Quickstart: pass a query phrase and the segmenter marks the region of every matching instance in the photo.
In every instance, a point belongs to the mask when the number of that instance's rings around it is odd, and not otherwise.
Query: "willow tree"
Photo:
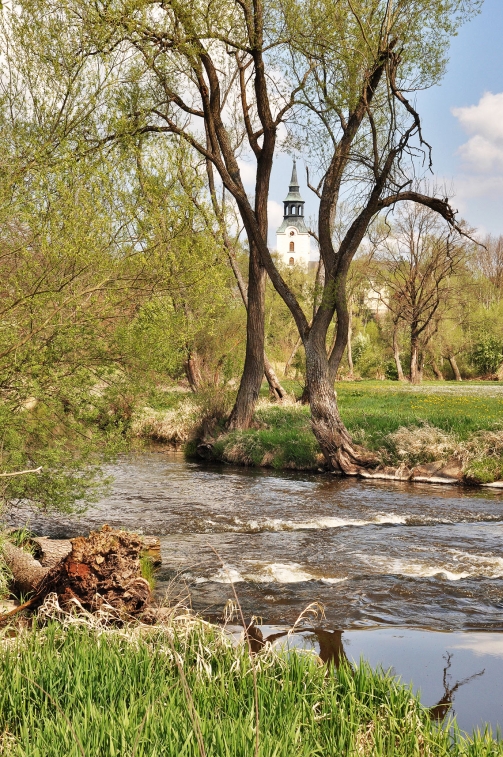
[[[263,297],[266,272],[293,316],[305,349],[307,386],[310,400],[313,430],[331,467],[351,474],[375,463],[372,455],[354,445],[341,419],[333,383],[347,340],[348,314],[345,283],[351,261],[376,215],[405,200],[425,205],[441,215],[451,227],[457,224],[449,201],[412,191],[411,184],[416,161],[429,161],[429,148],[423,141],[419,116],[409,94],[437,82],[443,72],[448,41],[460,23],[479,8],[481,0],[226,0],[217,4],[204,0],[148,2],[141,0],[68,0],[63,4],[52,1],[26,5],[28,17],[48,18],[47,11],[65,27],[78,29],[79,51],[94,62],[122,50],[125,70],[121,80],[121,115],[102,129],[101,144],[128,134],[177,135],[204,157],[236,204],[249,241],[248,339],[245,369],[230,424],[244,426],[250,421],[263,373],[264,323]],[[275,263],[267,244],[267,197],[279,126],[285,121],[298,136],[304,131],[320,158],[318,237],[325,274],[322,301],[311,323]],[[340,244],[334,247],[333,230],[339,198],[353,189],[358,193],[357,209]],[[255,196],[247,196],[239,159],[245,148],[256,164]],[[327,353],[326,334],[336,312],[337,333],[333,351]]]
[[[279,8],[243,4],[238,0],[228,0],[219,4],[194,2],[98,2],[91,4],[77,0],[69,0],[62,9],[60,2],[38,4],[42,26],[48,8],[63,27],[80,28],[79,51],[94,62],[122,50],[124,58],[124,74],[110,112],[116,110],[105,126],[103,121],[98,123],[94,137],[87,135],[89,143],[99,146],[134,135],[174,136],[187,141],[198,154],[206,159],[208,185],[217,217],[222,213],[216,199],[215,175],[236,202],[248,238],[249,260],[247,291],[243,298],[247,311],[247,337],[245,362],[236,401],[228,422],[229,428],[246,428],[251,422],[264,373],[265,288],[268,262],[263,254],[267,247],[269,185],[279,128],[295,104],[295,96],[302,87],[302,81],[294,85],[280,77],[275,61],[275,51],[284,44],[284,22]],[[253,199],[247,195],[239,158],[245,153],[254,160],[256,173]],[[268,380],[279,384],[266,364]],[[307,78],[311,65],[307,63],[303,78]]]

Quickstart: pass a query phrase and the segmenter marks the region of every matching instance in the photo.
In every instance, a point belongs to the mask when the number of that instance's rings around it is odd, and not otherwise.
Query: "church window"
[[[290,257],[289,261],[289,265],[292,266],[294,265],[294,258],[292,257]]]
[[[298,215],[301,215],[302,211],[302,207],[300,205],[298,208]]]
[[[295,215],[296,213],[296,206],[292,206],[291,211],[292,209],[292,215]]]
[[[291,231],[290,232],[290,236],[294,236],[295,232],[293,230]]]
[[[289,245],[289,250],[290,252],[294,252],[294,243],[292,240]]]

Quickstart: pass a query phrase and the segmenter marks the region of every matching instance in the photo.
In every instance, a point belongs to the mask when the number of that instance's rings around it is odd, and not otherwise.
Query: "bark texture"
[[[75,599],[87,610],[94,611],[107,604],[118,610],[133,614],[141,612],[147,605],[151,597],[150,589],[147,581],[141,577],[140,566],[140,557],[144,548],[142,538],[137,535],[114,530],[108,526],[104,526],[100,531],[91,532],[88,538],[80,537],[71,540],[73,550],[49,571],[37,588],[37,594],[41,600],[49,593],[55,592],[62,607],[70,605]]]
[[[257,259],[257,253],[250,251],[247,321],[247,337],[244,369],[235,403],[228,421],[228,429],[247,429],[250,425],[258,398],[264,373],[265,319],[265,310],[264,306],[265,296],[266,272]]]
[[[439,380],[444,380],[444,377],[434,358],[432,358],[431,364],[435,377]]]
[[[347,347],[347,354],[348,366],[349,370],[348,377],[352,378],[354,374],[354,370],[352,354],[352,297],[349,301],[348,320]]]
[[[313,338],[308,338],[305,343],[306,355],[306,375],[311,411],[312,428],[325,458],[333,470],[350,475],[358,475],[362,469],[377,465],[378,461],[375,455],[360,447],[354,443],[341,418],[338,410],[336,393],[329,377],[328,362],[325,346],[323,342],[316,343]],[[314,335],[312,331],[310,337]]]
[[[194,351],[190,351],[184,365],[186,375],[191,391],[195,393],[197,392],[201,385],[201,374],[200,372],[198,354]]]

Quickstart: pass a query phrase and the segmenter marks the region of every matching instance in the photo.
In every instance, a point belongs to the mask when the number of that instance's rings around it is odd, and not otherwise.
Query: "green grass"
[[[216,457],[227,462],[259,466],[267,466],[275,468],[316,469],[321,463],[319,446],[311,430],[308,409],[302,406],[277,406],[273,405],[257,409],[254,420],[259,427],[245,431],[234,431],[221,436],[215,443],[214,450]]]
[[[460,439],[464,440],[477,431],[501,428],[503,421],[503,396],[485,396],[482,392],[489,384],[476,384],[482,388],[479,396],[466,392],[475,384],[466,382],[461,386],[440,382],[426,384],[419,391],[409,386],[401,387],[395,382],[369,382],[342,382],[336,386],[341,414],[348,428],[352,433],[363,428],[372,447],[377,450],[383,436],[392,432],[403,426],[412,426],[427,423],[448,432],[454,432]],[[453,393],[440,392],[445,388],[450,389]]]
[[[155,577],[156,571],[153,560],[149,555],[140,555],[140,571],[141,575],[148,583],[152,592],[155,589],[156,581]]]
[[[320,666],[314,656],[297,653],[279,656],[269,651],[251,660],[247,650],[232,648],[220,631],[193,622],[190,632],[175,624],[169,629],[151,631],[149,636],[120,632],[97,632],[74,626],[64,630],[56,624],[3,643],[0,652],[0,753],[19,756],[42,757],[198,757],[253,757],[256,748],[255,701],[257,697],[259,718],[258,753],[260,757],[335,757],[356,755],[407,757],[485,757],[503,755],[503,745],[487,734],[464,740],[455,728],[450,732],[435,725],[414,694],[390,677],[363,664],[354,670],[346,666],[337,671]]]
[[[483,432],[503,431],[503,391],[497,382],[424,382],[419,388],[393,381],[337,382],[336,387],[341,416],[356,441],[379,453],[386,464],[397,465],[402,462],[411,465],[437,460],[435,447],[404,457],[399,454],[395,441],[390,435],[402,428],[414,429],[427,426],[449,435],[455,445],[470,444],[472,448],[467,454],[463,451],[467,481],[486,483],[503,477],[503,436],[494,449],[484,449]],[[221,390],[210,397],[194,395],[194,402],[203,402],[200,412],[203,416],[210,407],[213,415],[221,418],[220,425],[215,422],[212,434],[215,441],[213,452],[217,460],[241,465],[264,466],[279,469],[316,470],[323,466],[323,457],[311,430],[309,408],[298,404],[277,405],[264,403],[269,392],[265,382],[261,391],[261,403],[255,414],[253,429],[222,434],[223,419],[232,403],[232,393],[223,395]],[[177,418],[176,411],[188,399],[185,393],[167,391],[162,393],[163,408],[156,422],[163,426],[163,412],[167,413],[164,424],[172,434],[191,436],[189,427],[195,419]],[[299,396],[303,391],[299,382],[283,381],[290,394]],[[185,451],[188,457],[197,456],[197,438],[187,441]],[[175,416],[167,417],[174,410]]]

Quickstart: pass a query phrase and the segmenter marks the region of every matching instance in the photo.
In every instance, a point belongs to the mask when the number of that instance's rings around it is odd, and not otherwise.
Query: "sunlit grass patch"
[[[242,431],[234,431],[223,435],[215,442],[214,453],[219,459],[230,463],[278,468],[307,469],[318,469],[323,462],[318,444],[311,430],[308,408],[297,405],[270,405],[264,404],[256,411],[255,420],[259,428]]]

